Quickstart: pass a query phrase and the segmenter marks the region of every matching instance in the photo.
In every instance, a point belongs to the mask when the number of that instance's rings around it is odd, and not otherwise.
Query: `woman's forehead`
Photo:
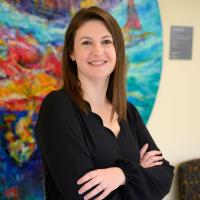
[[[78,36],[80,38],[86,37],[90,38],[88,37],[93,37],[94,35],[104,37],[104,38],[107,37],[112,37],[111,33],[110,32],[103,21],[99,20],[91,20],[89,21],[88,21],[84,23],[78,28],[76,32],[76,36]]]

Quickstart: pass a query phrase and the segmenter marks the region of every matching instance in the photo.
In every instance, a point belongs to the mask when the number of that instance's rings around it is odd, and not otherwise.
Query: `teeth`
[[[89,64],[96,65],[101,65],[105,63],[107,61],[92,61],[88,63],[91,63]]]

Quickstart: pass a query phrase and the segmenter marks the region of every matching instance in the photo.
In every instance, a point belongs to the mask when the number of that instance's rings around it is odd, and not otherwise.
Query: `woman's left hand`
[[[163,163],[163,157],[161,152],[157,150],[155,150],[147,151],[149,145],[147,143],[141,148],[140,153],[140,164],[143,168],[147,168],[155,166],[162,165]]]
[[[91,190],[88,194],[84,196],[84,200],[90,199],[100,193],[102,193],[94,200],[101,200],[105,198],[107,196],[114,190],[116,189],[121,185],[125,184],[125,176],[123,172],[120,168],[116,167],[109,167],[111,168],[100,169],[94,170],[87,173],[77,181],[78,186],[79,185],[84,184],[79,190],[78,193],[81,194],[89,190],[95,186],[97,186],[95,188]]]

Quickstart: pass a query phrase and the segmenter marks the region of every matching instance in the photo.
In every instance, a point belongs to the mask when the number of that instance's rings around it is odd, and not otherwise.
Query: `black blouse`
[[[61,199],[70,200],[82,200],[85,194],[79,195],[78,192],[80,186],[77,185],[77,180],[89,171],[102,168],[115,167],[121,168],[125,175],[126,179],[126,184],[121,186],[104,199],[111,200],[160,200],[169,192],[173,177],[173,167],[165,160],[161,166],[156,166],[149,168],[143,168],[139,165],[140,157],[140,149],[145,143],[149,144],[149,150],[159,150],[154,142],[135,107],[129,103],[127,111],[129,126],[123,119],[120,123],[120,131],[117,138],[111,130],[104,126],[101,117],[92,111],[86,114],[80,111],[76,105],[71,99],[67,93],[62,89],[62,90],[52,92],[45,97],[41,106],[35,129],[37,140],[43,156],[45,181],[45,192],[47,200],[57,200]]]

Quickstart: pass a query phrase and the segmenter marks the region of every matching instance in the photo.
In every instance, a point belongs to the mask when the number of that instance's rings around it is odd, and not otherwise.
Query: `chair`
[[[182,163],[178,168],[178,183],[180,196],[180,200],[200,200],[200,159],[195,159]]]

